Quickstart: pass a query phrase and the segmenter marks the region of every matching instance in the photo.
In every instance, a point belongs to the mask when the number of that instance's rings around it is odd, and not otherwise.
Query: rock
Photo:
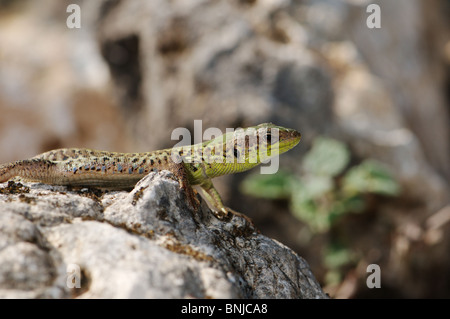
[[[329,46],[328,54],[334,57],[335,67],[340,69],[335,88],[335,120],[342,136],[352,147],[353,152],[361,158],[371,158],[379,160],[389,168],[395,178],[402,186],[403,196],[410,198],[422,198],[430,211],[437,210],[450,199],[448,185],[443,177],[438,174],[429,163],[417,137],[407,126],[404,119],[397,108],[387,86],[377,77],[370,73],[366,66],[360,62],[362,58],[358,55],[355,47],[351,43]]]
[[[169,139],[171,130],[181,126],[192,129],[194,119],[202,119],[204,128],[217,127],[223,131],[227,128],[245,127],[271,121],[287,127],[301,128],[305,138],[326,129],[331,118],[332,89],[330,76],[320,58],[307,49],[305,30],[288,13],[290,4],[285,0],[246,2],[236,1],[196,2],[176,1],[149,1],[130,0],[118,2],[106,1],[85,3],[94,18],[96,12],[98,42],[119,94],[124,116],[135,132],[135,139],[142,145],[152,145],[159,149],[171,145]]]
[[[448,41],[448,7],[443,1],[430,1],[425,8],[421,1],[413,1],[403,0],[397,1],[377,0],[382,12],[382,27],[376,30],[361,26],[362,22],[367,18],[366,7],[368,3],[354,1],[354,5],[349,5],[349,19],[345,21],[349,36],[354,43],[372,73],[377,76],[386,85],[386,89],[399,113],[409,128],[415,135],[426,159],[436,171],[440,175],[448,181],[450,177],[450,131],[448,123],[449,115],[447,88],[448,84],[448,65],[445,61],[445,45]],[[402,19],[397,18],[401,15]]]
[[[45,298],[242,298],[326,298],[305,260],[280,243],[259,233],[247,219],[236,216],[227,222],[216,220],[203,201],[197,212],[187,206],[184,196],[172,174],[166,171],[150,174],[140,181],[132,192],[97,192],[86,189],[75,191],[59,186],[53,186],[36,183],[2,184],[0,197],[0,297]],[[80,279],[80,288],[69,288],[67,283],[70,278]]]

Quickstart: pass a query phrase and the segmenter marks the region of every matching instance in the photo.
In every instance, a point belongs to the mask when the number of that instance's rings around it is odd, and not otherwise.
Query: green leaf
[[[240,185],[240,190],[245,194],[260,198],[275,199],[288,199],[291,194],[291,186],[294,180],[294,177],[286,172],[280,171],[274,174],[256,174],[248,176]]]
[[[347,247],[337,244],[332,244],[327,246],[323,253],[323,258],[324,264],[327,268],[332,269],[336,269],[340,267],[344,266],[350,263],[354,260],[355,255],[353,251]]]
[[[332,192],[334,185],[332,178],[328,176],[322,176],[316,175],[314,176],[305,176],[302,179],[302,192],[301,196],[311,199],[319,198],[328,192]]]
[[[372,160],[366,160],[359,165],[350,169],[343,179],[343,191],[348,194],[363,193],[373,193],[394,196],[398,195],[400,192],[400,188],[397,182],[392,177],[384,166],[379,162]]]
[[[328,270],[325,276],[325,282],[329,285],[335,285],[340,283],[343,279],[343,273],[342,268],[357,261],[357,254],[352,249],[341,244],[333,243],[326,246],[322,251],[322,260],[323,264]]]
[[[300,220],[304,222],[308,225],[312,232],[318,233],[327,231],[331,226],[330,211],[333,211],[334,194],[333,193],[333,183],[331,178],[315,176],[309,176],[302,179],[302,183],[298,181],[294,184],[296,189],[293,192],[291,202],[292,210],[295,216]]]
[[[323,206],[312,200],[307,201],[292,201],[292,209],[294,216],[303,222],[307,224],[310,229],[312,233],[322,233],[328,231],[331,226],[330,217],[327,210]]]
[[[349,151],[345,144],[333,139],[323,137],[319,137],[314,140],[311,150],[305,155],[303,163],[304,170],[315,175],[322,175],[335,176],[341,173],[349,163],[350,155]]]
[[[362,196],[358,195],[351,196],[337,192],[336,186],[331,177],[317,176],[307,176],[300,182],[295,183],[295,187],[293,191],[291,202],[291,208],[295,217],[307,224],[313,233],[322,233],[328,231],[341,215],[363,211],[366,206]]]

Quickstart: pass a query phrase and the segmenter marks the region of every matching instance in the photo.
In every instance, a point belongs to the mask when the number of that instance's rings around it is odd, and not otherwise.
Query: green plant
[[[324,280],[327,285],[335,285],[341,282],[343,278],[342,277],[343,275],[341,269],[346,266],[356,261],[357,257],[357,254],[349,248],[344,245],[341,245],[336,243],[332,243],[323,248],[322,255],[323,264],[328,270],[325,276]]]
[[[319,136],[314,142],[311,149],[304,157],[300,165],[301,176],[297,177],[283,170],[271,175],[252,175],[245,179],[241,185],[243,192],[257,197],[273,199],[289,199],[293,214],[299,219],[307,224],[313,233],[320,233],[328,231],[340,216],[350,213],[362,212],[366,207],[366,199],[364,195],[370,193],[391,196],[399,195],[399,186],[382,164],[374,160],[368,159],[346,170],[350,161],[350,152],[346,145],[336,140]]]

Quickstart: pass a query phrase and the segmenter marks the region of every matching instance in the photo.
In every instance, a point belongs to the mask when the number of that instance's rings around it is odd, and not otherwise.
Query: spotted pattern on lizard
[[[229,211],[223,204],[219,194],[213,186],[211,179],[219,176],[246,171],[256,166],[272,157],[285,152],[296,146],[299,142],[301,137],[300,133],[293,129],[286,128],[269,123],[265,123],[257,126],[247,128],[224,134],[206,142],[193,145],[142,153],[123,153],[74,148],[58,149],[43,153],[29,159],[0,165],[0,182],[4,182],[16,176],[32,181],[36,181],[54,185],[67,185],[79,187],[96,187],[110,189],[131,189],[138,181],[151,172],[162,170],[170,170],[179,181],[180,187],[187,192],[187,197],[192,206],[196,207],[196,201],[191,186],[199,185],[203,195],[216,217],[223,218],[228,215]]]

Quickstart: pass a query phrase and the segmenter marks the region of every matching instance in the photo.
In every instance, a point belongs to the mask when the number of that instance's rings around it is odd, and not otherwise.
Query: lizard
[[[133,188],[135,184],[147,174],[160,170],[167,170],[173,173],[177,179],[181,189],[185,190],[188,201],[194,209],[198,204],[191,186],[199,186],[202,193],[213,213],[219,219],[223,219],[229,215],[229,210],[225,207],[219,194],[212,183],[211,179],[219,176],[246,171],[266,161],[295,147],[301,139],[301,134],[296,130],[277,126],[271,123],[264,123],[259,125],[233,131],[204,142],[188,146],[181,146],[149,152],[139,153],[121,153],[78,148],[65,148],[49,151],[30,158],[0,165],[0,183],[17,176],[26,180],[55,185],[61,185],[79,187],[94,187],[112,190],[124,190]]]

